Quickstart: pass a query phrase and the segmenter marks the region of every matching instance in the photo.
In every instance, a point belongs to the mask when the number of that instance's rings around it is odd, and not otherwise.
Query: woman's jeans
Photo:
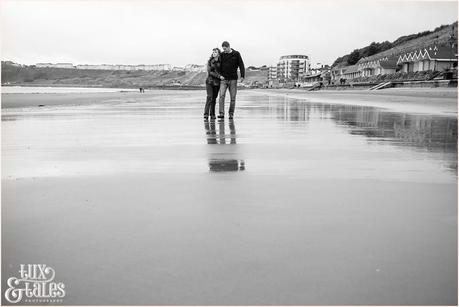
[[[206,85],[207,97],[204,111],[204,115],[207,116],[210,114],[210,116],[215,116],[215,112],[216,100],[219,92],[220,86],[218,85],[214,85],[206,83]]]

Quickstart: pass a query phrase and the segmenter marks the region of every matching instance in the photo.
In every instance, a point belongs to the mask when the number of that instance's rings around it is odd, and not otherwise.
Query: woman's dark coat
[[[215,86],[219,86],[220,84],[220,68],[221,66],[220,57],[217,61],[216,59],[212,57],[208,62],[207,64],[207,68],[208,76],[205,83]]]

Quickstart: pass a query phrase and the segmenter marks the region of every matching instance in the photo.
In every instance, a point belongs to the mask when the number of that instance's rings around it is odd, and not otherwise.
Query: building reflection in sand
[[[215,120],[205,120],[204,124],[207,140],[207,144],[212,145],[223,145],[223,147],[212,148],[209,152],[209,158],[208,162],[210,172],[220,172],[245,171],[245,161],[238,158],[238,153],[236,144],[237,144],[236,132],[234,120],[228,120],[229,134],[225,134],[225,121],[218,121],[216,124]],[[216,128],[218,124],[218,135]]]
[[[389,144],[404,149],[424,151],[441,154],[437,156],[446,167],[457,175],[458,170],[457,159],[458,153],[457,148],[458,126],[457,117],[453,116],[422,114],[411,114],[399,112],[392,112],[369,106],[311,103],[307,103],[303,101],[286,99],[279,101],[274,99],[269,105],[269,112],[278,120],[295,122],[300,121],[309,121],[313,119],[331,119],[340,127],[344,128],[349,134],[365,136],[369,142],[376,142]]]

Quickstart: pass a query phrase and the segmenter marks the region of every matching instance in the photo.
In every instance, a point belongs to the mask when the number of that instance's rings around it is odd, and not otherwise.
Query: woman
[[[224,80],[223,76],[220,75],[220,58],[221,52],[219,48],[214,48],[211,56],[208,61],[207,65],[207,69],[208,75],[206,81],[206,85],[207,97],[204,112],[204,118],[207,119],[210,113],[211,119],[215,119],[215,109],[216,101],[218,94],[220,86],[220,80]]]

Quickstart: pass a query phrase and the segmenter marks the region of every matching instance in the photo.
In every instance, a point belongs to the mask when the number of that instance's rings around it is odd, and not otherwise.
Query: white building
[[[277,66],[270,66],[268,69],[268,80],[276,80],[277,78]]]
[[[189,64],[187,64],[184,69],[185,71],[196,72],[205,72],[206,70],[207,69],[205,65]]]
[[[72,63],[55,63],[57,64],[49,63],[37,63],[35,66],[39,68],[45,68],[43,67],[54,68],[75,68]]]
[[[57,64],[49,63],[38,63],[34,66],[41,68],[45,67],[56,68],[75,68],[72,63],[55,63]]]
[[[71,63],[56,63],[54,66],[54,68],[68,68],[73,69],[74,67],[75,66]]]
[[[310,73],[311,67],[310,61],[308,55],[284,55],[286,56],[281,56],[277,65],[277,78],[284,81],[299,81],[302,77],[307,75]]]
[[[144,65],[144,69],[147,70],[156,70],[161,71],[166,70],[170,70],[172,69],[170,64],[155,64],[151,65]]]
[[[106,69],[104,65],[96,64],[98,65],[83,64],[81,65],[77,65],[76,67],[77,69],[88,70],[99,70]]]
[[[171,65],[167,64],[155,64],[151,65],[141,64],[137,65],[109,64],[82,64],[74,66],[72,63],[59,63],[55,64],[49,63],[38,63],[34,66],[44,68],[42,67],[59,68],[73,68],[85,70],[130,70],[128,71],[135,70],[156,71],[167,70],[171,70]]]
[[[38,63],[35,65],[37,68],[41,68],[52,67],[53,64],[51,63]]]
[[[120,64],[122,65],[116,65],[116,70],[132,70],[132,66],[130,65],[124,65]]]

